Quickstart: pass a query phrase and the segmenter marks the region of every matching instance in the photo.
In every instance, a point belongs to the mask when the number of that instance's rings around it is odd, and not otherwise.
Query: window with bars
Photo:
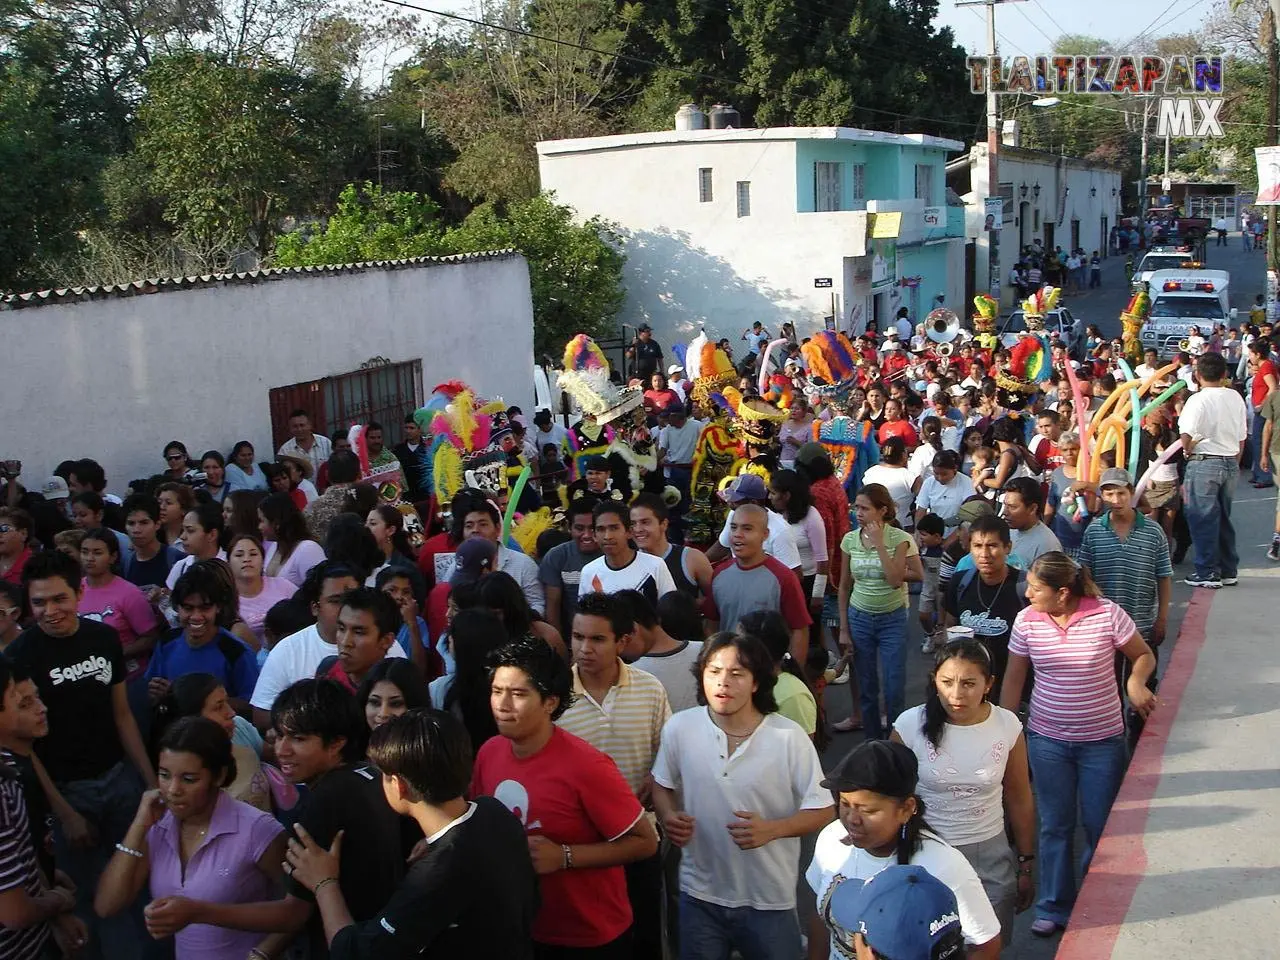
[[[309,411],[315,432],[330,435],[337,430],[377,420],[384,428],[384,444],[389,447],[403,440],[404,415],[417,409],[424,403],[421,359],[396,363],[381,357],[374,357],[356,370],[316,380],[269,389],[269,400],[274,450],[290,438],[288,427],[289,413],[297,408]]]
[[[851,166],[852,180],[852,199],[855,201],[865,201],[866,197],[865,192],[866,164],[854,164]]]
[[[814,163],[814,210],[818,212],[838,211],[843,209],[842,196],[842,163],[818,161]]]
[[[934,205],[933,182],[934,178],[934,166],[929,164],[916,164],[915,169],[915,198],[922,200],[926,206]]]
[[[751,216],[751,209],[750,182],[744,181],[740,181],[736,183],[737,191],[737,215],[739,218]]]
[[[713,199],[712,174],[712,168],[699,168],[698,175],[699,203],[710,203]]]

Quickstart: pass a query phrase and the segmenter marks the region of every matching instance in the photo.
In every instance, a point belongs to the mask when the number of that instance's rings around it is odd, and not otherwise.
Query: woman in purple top
[[[230,740],[219,724],[203,717],[186,717],[174,723],[161,740],[158,768],[159,789],[144,794],[134,821],[97,884],[94,911],[103,918],[129,908],[149,878],[153,899],[145,911],[148,931],[155,937],[175,936],[176,960],[216,960],[247,956],[263,938],[261,934],[221,928],[197,922],[205,903],[228,904],[258,902],[282,895],[282,865],[286,844],[283,828],[273,817],[230,797],[221,788],[236,778]]]

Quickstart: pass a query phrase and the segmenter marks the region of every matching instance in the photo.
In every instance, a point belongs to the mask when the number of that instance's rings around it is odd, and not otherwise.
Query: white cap
[[[674,376],[675,374],[683,372],[684,368],[679,364],[673,364],[668,367],[667,372],[668,377]]]

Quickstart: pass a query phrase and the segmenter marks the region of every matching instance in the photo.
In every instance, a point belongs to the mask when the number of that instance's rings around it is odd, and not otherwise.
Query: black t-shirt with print
[[[1024,585],[1019,578],[1019,571],[1009,567],[1005,580],[997,587],[985,584],[975,570],[962,571],[953,578],[947,592],[945,608],[957,625],[972,628],[976,639],[984,643],[990,652],[996,681],[991,694],[992,702],[998,702],[1001,683],[1007,669],[1009,636],[1016,616],[1025,606]]]
[[[104,775],[124,757],[113,710],[113,688],[124,681],[126,675],[121,643],[116,629],[99,622],[81,619],[76,633],[69,637],[52,637],[35,625],[22,632],[5,653],[28,670],[48,711],[49,735],[36,743],[36,751],[54,782],[95,779]]]

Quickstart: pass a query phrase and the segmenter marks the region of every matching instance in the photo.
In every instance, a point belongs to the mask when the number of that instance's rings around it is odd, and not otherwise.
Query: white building
[[[822,328],[826,316],[838,318],[841,329],[862,329],[870,318],[883,324],[903,305],[920,318],[938,293],[955,307],[964,295],[963,210],[946,206],[944,166],[947,153],[964,149],[960,142],[931,137],[832,127],[759,129],[688,129],[538,143],[542,187],[585,219],[598,216],[617,225],[627,259],[623,274],[628,297],[620,320],[627,325],[651,324],[660,343],[688,341],[700,326],[734,341],[756,319],[776,335],[781,322],[793,321],[800,337]]]
[[[1083,248],[1089,255],[1095,250],[1107,257],[1110,230],[1121,219],[1121,170],[1094,162],[1002,143],[998,155],[999,189],[989,190],[988,145],[979,142],[964,157],[947,164],[948,183],[965,201],[969,214],[965,235],[976,241],[984,232],[983,211],[986,197],[1002,197],[1003,220],[999,240],[999,278],[1002,306],[1012,307],[1014,296],[1007,278],[1021,250],[1039,238],[1047,250]],[[985,244],[978,243],[975,270],[976,292],[994,291],[994,281],[988,286],[989,267]]]
[[[404,414],[417,408],[436,383],[457,377],[481,393],[530,408],[533,392],[533,319],[527,263],[518,253],[502,252],[330,267],[300,268],[18,295],[0,301],[11,366],[0,381],[0,404],[7,426],[0,457],[23,460],[23,482],[36,489],[62,460],[91,457],[104,464],[111,492],[122,492],[131,480],[161,472],[163,445],[180,439],[195,458],[209,448],[226,454],[239,439],[252,441],[259,460],[268,459],[286,438],[288,413],[299,406],[310,411],[318,431],[329,432],[374,418],[384,425],[388,446],[401,439]]]

